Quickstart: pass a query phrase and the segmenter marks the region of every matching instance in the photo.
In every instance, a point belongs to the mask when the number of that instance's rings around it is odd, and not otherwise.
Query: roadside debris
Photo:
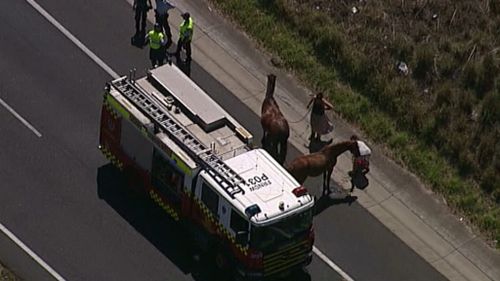
[[[282,60],[280,58],[276,57],[272,57],[270,61],[273,66],[280,68],[283,64]]]
[[[407,75],[409,74],[409,70],[408,66],[405,62],[401,61],[399,63],[398,61],[397,68],[399,72],[400,73],[406,76]]]

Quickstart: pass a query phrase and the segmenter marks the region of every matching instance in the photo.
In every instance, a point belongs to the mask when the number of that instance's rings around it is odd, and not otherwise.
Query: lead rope
[[[305,119],[310,111],[312,110],[312,105],[301,118],[296,121],[288,121],[288,123],[298,123]]]

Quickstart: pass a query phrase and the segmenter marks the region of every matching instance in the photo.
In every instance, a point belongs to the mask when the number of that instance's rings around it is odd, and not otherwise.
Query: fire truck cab
[[[147,76],[136,80],[133,73],[128,77],[122,77],[107,84],[102,108],[99,147],[106,157],[119,169],[131,179],[130,183],[132,187],[144,192],[169,215],[185,227],[200,248],[214,257],[216,266],[232,270],[238,279],[262,279],[288,273],[293,269],[306,266],[311,262],[314,237],[312,224],[314,199],[292,176],[263,149],[252,149],[253,136],[174,65],[165,65],[148,72]]]

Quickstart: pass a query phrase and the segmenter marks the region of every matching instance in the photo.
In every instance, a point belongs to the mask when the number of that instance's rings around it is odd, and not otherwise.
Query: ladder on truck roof
[[[226,164],[222,160],[213,150],[207,147],[191,133],[175,120],[171,117],[166,108],[158,99],[146,91],[137,86],[125,76],[111,82],[111,85],[149,117],[178,145],[183,148],[188,155],[198,164],[205,169],[222,188],[233,198],[236,193],[245,193],[240,185],[245,183],[244,179]]]

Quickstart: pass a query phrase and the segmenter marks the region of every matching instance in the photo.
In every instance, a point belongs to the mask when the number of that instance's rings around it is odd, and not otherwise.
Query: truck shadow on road
[[[123,174],[110,164],[98,167],[97,176],[97,193],[99,198],[107,202],[114,210],[186,275],[190,274],[195,281],[209,281],[214,280],[227,281],[231,280],[230,276],[222,272],[215,270],[215,266],[212,261],[202,260],[196,262],[193,257],[197,254],[197,249],[193,248],[188,236],[178,223],[173,220],[159,207],[152,202],[148,197],[132,192],[127,186]],[[311,279],[309,274],[305,272],[300,272],[300,274],[286,279],[288,281],[310,281]]]

